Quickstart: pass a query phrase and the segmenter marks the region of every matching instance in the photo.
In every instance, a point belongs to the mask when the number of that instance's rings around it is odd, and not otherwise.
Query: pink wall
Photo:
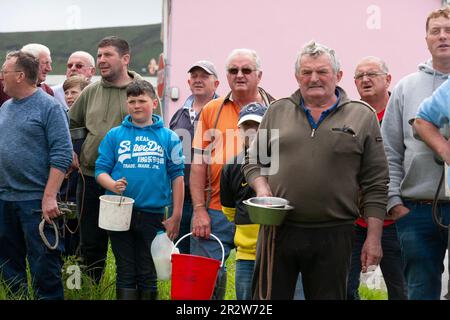
[[[167,124],[175,110],[179,108],[190,93],[187,83],[187,70],[194,61],[204,59],[211,60],[215,64],[221,83],[217,92],[223,95],[229,91],[225,73],[225,61],[229,53],[236,48],[253,48],[261,56],[263,73],[261,86],[278,98],[290,95],[297,87],[294,75],[294,64],[297,53],[306,41],[313,39],[333,48],[340,59],[344,76],[341,85],[353,98],[358,98],[353,79],[354,66],[361,57],[368,55],[378,56],[386,61],[393,76],[393,85],[405,75],[417,70],[417,65],[430,57],[425,42],[425,20],[429,12],[441,6],[441,0],[324,0],[320,1],[292,0],[172,0],[171,46],[167,59],[169,64],[168,87],[179,87],[180,99],[174,102],[166,97],[165,119]]]

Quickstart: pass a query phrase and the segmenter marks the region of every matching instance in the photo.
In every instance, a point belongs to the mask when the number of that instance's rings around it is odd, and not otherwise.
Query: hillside
[[[0,33],[0,60],[3,64],[5,55],[8,51],[20,49],[25,44],[33,42],[37,43],[41,43],[49,47],[52,53],[53,66],[53,70],[52,74],[65,74],[67,58],[73,52],[79,50],[87,51],[96,57],[97,47],[99,40],[106,36],[115,35],[123,38],[127,40],[131,47],[131,60],[130,69],[142,74],[143,75],[148,75],[147,67],[149,59],[154,57],[157,62],[160,53],[162,52],[162,43],[160,37],[161,24],[149,25],[126,27],[103,28],[78,30],[56,31],[28,32]]]

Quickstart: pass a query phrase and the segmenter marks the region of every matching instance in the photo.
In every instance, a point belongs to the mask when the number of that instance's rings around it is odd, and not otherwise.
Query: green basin
[[[289,202],[285,199],[273,197],[255,197],[243,201],[247,208],[249,215],[251,221],[256,224],[277,226],[282,224],[286,216],[294,207],[288,205]]]

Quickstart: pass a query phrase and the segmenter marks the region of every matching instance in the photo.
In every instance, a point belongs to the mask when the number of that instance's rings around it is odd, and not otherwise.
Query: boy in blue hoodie
[[[151,244],[158,231],[166,229],[168,237],[173,240],[178,236],[184,195],[184,165],[181,143],[176,133],[164,127],[161,117],[152,113],[158,104],[153,86],[145,80],[135,80],[127,86],[127,103],[129,115],[125,117],[121,126],[110,129],[99,147],[99,156],[96,162],[95,175],[97,182],[107,190],[107,194],[122,194],[135,200],[132,215],[130,229],[124,232],[108,231],[111,241],[112,248],[116,261],[117,273],[116,288],[117,300],[156,299],[157,295],[156,273],[150,251]],[[163,222],[165,208],[173,202],[173,215]]]

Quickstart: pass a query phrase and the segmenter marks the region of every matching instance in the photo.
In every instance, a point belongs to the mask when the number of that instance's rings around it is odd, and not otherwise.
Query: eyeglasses
[[[246,67],[239,69],[240,68],[236,68],[232,67],[234,68],[230,68],[227,70],[229,74],[236,75],[240,72],[241,70],[242,74],[247,75],[251,74],[254,71],[256,71],[256,69],[246,68]]]
[[[365,72],[361,73],[355,74],[354,79],[356,80],[360,80],[365,76],[366,76],[371,79],[375,78],[376,77],[381,75],[385,75],[388,73],[382,72]]]
[[[11,73],[14,72],[22,72],[24,71],[18,70],[8,70],[10,71],[6,70],[0,70],[0,74],[3,76],[5,74]]]
[[[82,64],[78,63],[72,64],[74,63],[68,63],[67,66],[68,69],[72,69],[72,68],[74,65],[76,69],[83,69],[81,68],[86,67]]]

